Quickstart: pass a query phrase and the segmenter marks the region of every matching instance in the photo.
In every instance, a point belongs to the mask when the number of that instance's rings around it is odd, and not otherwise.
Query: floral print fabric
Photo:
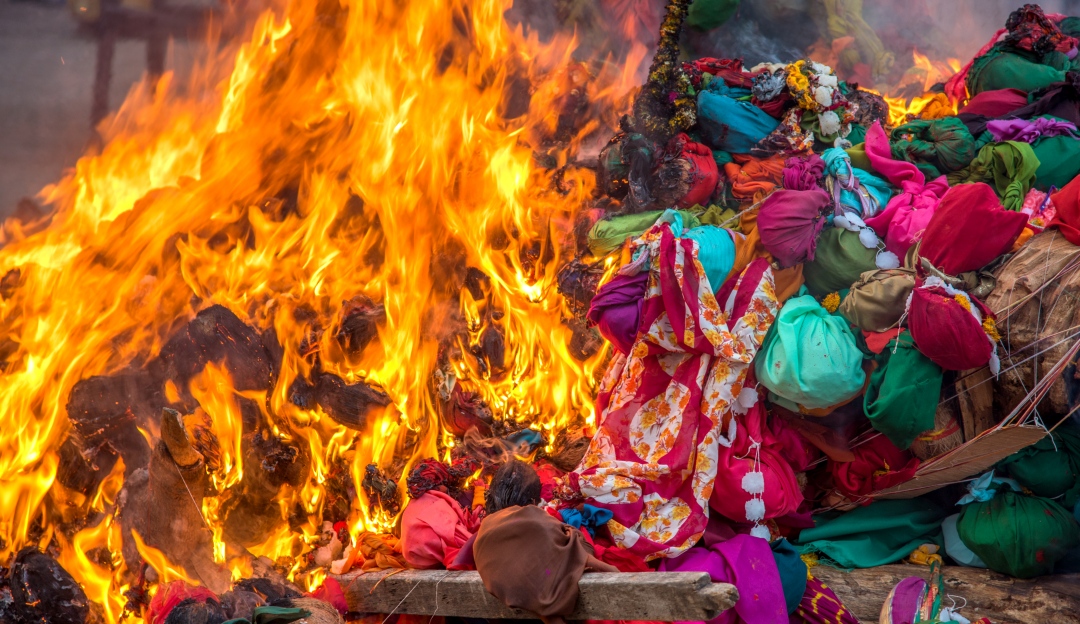
[[[649,270],[650,274],[638,335],[629,354],[617,354],[602,380],[598,395],[600,422],[589,449],[569,483],[593,504],[613,511],[614,519],[607,524],[618,545],[648,559],[674,556],[693,546],[705,530],[721,445],[730,446],[736,432],[736,416],[757,400],[756,388],[743,388],[753,359],[776,315],[778,306],[771,268],[765,259],[754,260],[738,277],[733,277],[714,295],[697,256],[697,243],[688,238],[676,238],[668,224],[658,224],[632,243],[633,261],[621,271]]]

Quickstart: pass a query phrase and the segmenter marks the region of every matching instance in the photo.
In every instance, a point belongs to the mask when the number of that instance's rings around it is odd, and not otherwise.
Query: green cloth
[[[845,150],[850,158],[852,167],[873,173],[879,176],[874,170],[865,150],[865,142],[855,144],[851,147]]]
[[[739,215],[735,210],[717,205],[711,205],[700,215],[699,220],[702,225],[712,225],[732,229],[738,229],[740,224]]]
[[[1061,502],[1067,508],[1072,509],[1080,500],[1080,428],[1066,422],[1053,431],[1051,435],[999,462],[998,466],[1006,470],[1011,477],[1038,496],[1056,499],[1063,495]]]
[[[230,619],[222,624],[285,624],[297,621],[310,616],[312,612],[299,608],[292,608],[268,606],[257,607],[253,612],[251,619],[240,618]]]
[[[961,120],[957,117],[946,117],[934,120],[917,120],[902,125],[894,129],[891,134],[892,144],[892,154],[895,159],[908,161],[917,165],[924,164],[932,165],[933,171],[941,171],[936,175],[927,177],[933,179],[944,173],[956,171],[965,167],[976,157],[975,139]]]
[[[1040,164],[1036,173],[1035,188],[1045,192],[1049,190],[1051,186],[1061,189],[1080,173],[1080,140],[1064,135],[1053,137],[1043,137],[1036,140],[1031,146]]]
[[[713,158],[717,165],[718,169],[722,171],[724,165],[733,162],[733,157],[731,153],[723,150],[712,150]]]
[[[727,22],[739,7],[739,0],[697,0],[690,5],[685,24],[694,28],[705,31],[712,30]]]
[[[819,553],[844,568],[866,568],[893,563],[904,558],[921,545],[929,543],[942,544],[941,523],[948,513],[930,501],[922,498],[896,500],[878,500],[868,505],[841,514],[827,513],[816,517],[814,528],[802,530],[797,543],[803,552]]]
[[[1059,28],[1065,35],[1073,37],[1080,37],[1080,17],[1067,17],[1058,24]]]
[[[1067,58],[1059,54],[1048,54],[1040,60],[1035,54],[1015,49],[1005,50],[1000,43],[984,55],[975,59],[967,78],[967,86],[972,95],[986,91],[1013,88],[1028,92],[1034,91],[1065,80],[1065,71],[1071,68]]]
[[[864,410],[874,429],[885,435],[897,448],[908,449],[919,434],[934,428],[936,410],[943,381],[943,371],[939,366],[920,353],[915,347],[909,332],[903,332],[898,338],[891,341],[876,359],[878,367],[871,375],[864,399]]]
[[[844,137],[845,139],[853,144],[863,144],[865,140],[867,129],[861,125],[852,123],[850,126],[850,131],[848,136]]]
[[[594,224],[588,235],[588,246],[590,251],[594,256],[599,257],[606,255],[620,248],[627,238],[638,236],[654,224],[665,211],[652,211],[643,213],[622,215],[603,219]],[[693,228],[701,225],[700,220],[690,211],[678,211],[683,220],[684,227]]]
[[[1080,527],[1070,513],[1052,500],[1022,494],[1011,491],[999,490],[990,501],[970,503],[964,506],[957,524],[958,533],[963,543],[992,570],[1019,578],[1029,578],[1052,573],[1055,563],[1065,555],[1068,550],[1080,543]]]
[[[771,546],[780,577],[788,613],[791,614],[795,612],[800,604],[807,584],[807,565],[801,558],[799,551],[784,537],[772,542]]]
[[[760,383],[777,395],[809,409],[818,409],[833,406],[849,400],[862,391],[866,378],[862,366],[862,355],[846,320],[830,314],[802,288],[799,295],[788,300],[781,309],[776,320],[767,333],[760,352],[754,360],[757,377]]]
[[[978,153],[977,157],[964,169],[948,175],[949,186],[965,183],[985,182],[991,185],[1002,200],[1003,207],[1009,210],[1018,211],[1022,208],[1025,196],[1032,187],[1040,162],[1029,144],[1013,141],[987,144]]]
[[[876,249],[868,249],[861,243],[859,234],[842,228],[834,227],[825,229],[818,238],[813,260],[804,264],[803,275],[806,286],[810,293],[820,298],[830,293],[850,288],[853,284],[859,280],[862,273],[876,270]]]

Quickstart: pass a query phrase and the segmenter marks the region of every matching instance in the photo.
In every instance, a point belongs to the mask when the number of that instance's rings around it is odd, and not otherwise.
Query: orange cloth
[[[367,532],[359,536],[357,545],[364,560],[361,568],[366,571],[385,569],[403,569],[407,567],[403,557],[398,539],[391,535],[383,535]]]
[[[744,234],[740,235],[737,231],[732,231],[736,252],[735,260],[732,271],[729,275],[738,275],[756,258],[767,258],[772,262],[772,256],[764,249],[757,231],[757,209],[750,212],[744,213],[740,218],[740,228]],[[782,303],[795,294],[803,284],[803,265],[797,265],[783,270],[773,269],[775,288],[778,302]]]
[[[734,154],[733,162],[724,164],[724,174],[732,185],[732,196],[741,202],[758,202],[781,184],[785,160],[783,156],[775,155],[764,159],[756,158],[748,155]]]

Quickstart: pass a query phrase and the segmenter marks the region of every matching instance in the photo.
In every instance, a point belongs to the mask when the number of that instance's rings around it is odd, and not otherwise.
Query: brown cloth
[[[514,507],[504,509],[486,517],[480,526],[473,548],[476,566],[486,590],[512,608],[520,608],[536,614],[549,624],[557,624],[574,611],[579,593],[578,583],[587,567],[615,571],[594,559],[592,549],[580,531],[562,523],[537,506]]]

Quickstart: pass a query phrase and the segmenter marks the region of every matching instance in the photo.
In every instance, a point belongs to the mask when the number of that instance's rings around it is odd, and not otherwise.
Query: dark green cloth
[[[928,543],[943,544],[941,522],[948,513],[929,500],[919,498],[902,500],[880,500],[841,514],[823,514],[816,517],[816,527],[802,531],[796,543],[802,552],[812,552],[825,556],[843,568],[863,568],[889,564],[903,559],[919,546]]]
[[[1017,211],[1021,209],[1027,192],[1032,188],[1040,162],[1029,144],[1015,141],[1005,141],[984,146],[969,166],[964,169],[949,174],[948,179],[950,186],[964,183],[985,182],[991,185],[1002,200],[1003,207],[1009,210]]]
[[[1011,477],[1038,496],[1055,499],[1062,496],[1061,503],[1067,508],[1072,509],[1080,500],[1080,428],[1067,422],[1054,430],[1051,435],[1001,461],[998,466],[1006,470]]]
[[[899,126],[891,132],[892,144],[892,154],[895,159],[908,161],[918,165],[923,163],[931,165],[939,175],[959,170],[967,166],[976,157],[975,139],[961,120],[957,117],[947,117],[934,120],[917,120]]]
[[[867,130],[864,126],[853,123],[850,126],[850,131],[847,137],[843,137],[854,145],[859,144],[864,144]]]
[[[1035,188],[1047,192],[1051,186],[1061,189],[1080,173],[1080,140],[1064,135],[1053,137],[1045,137],[1037,139],[1031,146],[1040,163],[1036,173]]]
[[[1065,72],[1072,67],[1065,55],[1049,54],[1040,59],[1036,54],[1014,49],[1006,50],[1000,43],[986,54],[975,59],[967,78],[967,86],[972,95],[986,91],[1013,88],[1028,92],[1034,91],[1065,80]]]
[[[817,241],[814,260],[803,265],[803,276],[807,287],[811,294],[819,298],[831,293],[850,288],[860,277],[863,272],[877,269],[875,261],[877,250],[866,248],[860,240],[859,234],[845,229],[832,227],[823,230]]]
[[[740,0],[696,0],[690,5],[685,24],[700,30],[712,30],[727,22],[739,7]]]
[[[1065,35],[1073,37],[1080,37],[1080,17],[1067,17],[1058,24],[1059,28]]]
[[[909,332],[903,332],[898,339],[889,342],[885,349],[876,357],[877,367],[871,375],[864,399],[864,410],[873,427],[884,435],[899,448],[908,449],[919,434],[934,428],[936,410],[943,380],[943,371],[939,366],[920,353],[915,347]]]
[[[795,612],[801,602],[806,587],[808,569],[799,552],[786,538],[781,538],[771,543],[771,546],[781,580],[788,612],[790,614]]]
[[[1070,513],[1052,500],[1008,491],[999,491],[990,501],[970,503],[964,506],[957,524],[957,531],[963,543],[994,571],[1020,578],[1029,578],[1052,573],[1055,563],[1080,542],[1080,527]]]
[[[263,606],[255,609],[250,620],[243,618],[237,618],[226,621],[222,624],[285,624],[298,621],[311,615],[309,611],[299,608],[292,608],[268,606]]]

